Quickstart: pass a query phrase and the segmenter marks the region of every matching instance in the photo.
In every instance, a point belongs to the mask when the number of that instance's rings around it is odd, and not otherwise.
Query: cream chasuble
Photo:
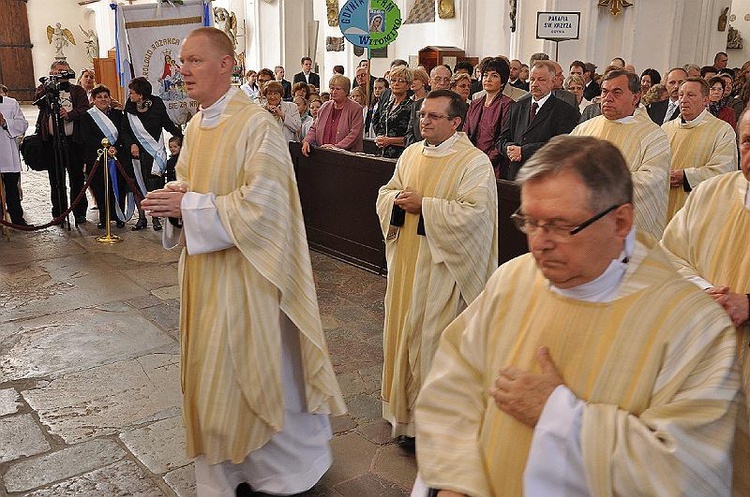
[[[280,324],[279,311],[283,312],[300,331],[299,341],[304,379],[304,399],[306,412],[342,414],[345,409],[328,354],[320,320],[297,188],[286,144],[269,114],[249,101],[242,92],[230,92],[230,98],[217,126],[200,128],[201,114],[191,120],[176,171],[178,179],[187,183],[191,192],[216,194],[215,204],[222,224],[235,246],[223,250],[195,255],[182,253],[179,270],[181,289],[181,377],[184,400],[183,408],[190,456],[205,455],[209,465],[226,460],[239,463],[283,428],[284,398],[282,388]]]
[[[555,293],[538,270],[532,256],[527,254],[502,265],[489,281],[483,293],[445,331],[416,407],[417,447],[420,474],[429,487],[449,489],[475,497],[514,497],[523,495],[522,480],[534,431],[497,408],[488,392],[501,368],[510,365],[539,374],[536,356],[539,347],[547,346],[570,391],[584,402],[580,435],[586,486],[591,496],[633,495],[704,496],[728,495],[731,467],[728,461],[733,435],[738,377],[733,369],[735,334],[724,311],[693,285],[678,276],[660,249],[647,237],[640,236],[616,298],[608,303],[583,302]]]
[[[711,115],[706,109],[693,121],[683,123],[681,119],[672,120],[662,126],[669,140],[671,151],[671,170],[683,170],[690,186],[693,190],[700,182],[717,175],[737,170],[738,155],[735,132],[728,123]],[[667,223],[683,205],[689,193],[681,186],[670,188],[667,218]]]
[[[385,299],[384,362],[382,385],[383,414],[394,426],[394,435],[415,435],[412,420],[414,403],[424,378],[429,370],[441,332],[482,290],[486,281],[497,266],[497,193],[494,172],[486,155],[474,147],[464,133],[457,133],[437,147],[428,147],[422,142],[409,146],[399,160],[393,177],[379,192],[377,210],[386,243],[386,253],[389,273]],[[416,234],[420,215],[406,213],[404,223],[395,236],[388,236],[395,197],[406,187],[410,187],[423,196],[422,207],[425,235]]]
[[[740,171],[712,178],[704,182],[690,194],[682,210],[677,213],[666,229],[661,244],[680,274],[687,278],[699,276],[715,286],[728,286],[732,292],[743,294],[750,293],[750,209],[744,204],[749,182]],[[748,423],[747,405],[740,407],[740,412],[735,450],[736,458],[734,496],[750,496],[750,427]],[[746,400],[750,391],[750,324],[746,323],[738,330],[737,353],[742,379],[742,389]]]
[[[669,189],[669,174],[670,156],[669,143],[663,130],[653,123],[645,110],[637,108],[633,116],[617,121],[611,121],[601,115],[580,124],[572,131],[570,135],[591,136],[606,140],[617,146],[623,155],[632,174],[634,189],[635,225],[638,230],[649,234],[657,241],[661,238],[666,222],[667,201]]]

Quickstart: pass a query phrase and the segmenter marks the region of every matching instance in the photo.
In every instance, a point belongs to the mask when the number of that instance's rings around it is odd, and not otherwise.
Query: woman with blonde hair
[[[411,90],[413,91],[412,100],[416,101],[422,99],[426,96],[428,92],[429,80],[429,76],[425,70],[421,68],[418,68],[413,71],[413,80],[411,86]]]
[[[452,76],[450,86],[450,90],[460,95],[464,101],[468,104],[470,104],[471,82],[471,78],[468,74],[464,73],[456,73]]]
[[[582,77],[576,74],[573,74],[566,79],[564,83],[564,89],[571,92],[576,96],[579,112],[583,113],[584,110],[591,102],[584,97],[585,83]]]
[[[90,68],[84,68],[81,72],[77,84],[86,90],[88,100],[91,104],[92,100],[91,95],[92,91],[96,85],[95,74],[94,70]]]
[[[391,95],[390,100],[379,114],[379,120],[372,125],[376,135],[375,143],[382,150],[381,155],[388,158],[398,158],[404,150],[404,139],[411,117],[413,101],[407,97],[407,91],[411,85],[414,78],[412,70],[405,66],[395,66],[390,71],[389,75]]]

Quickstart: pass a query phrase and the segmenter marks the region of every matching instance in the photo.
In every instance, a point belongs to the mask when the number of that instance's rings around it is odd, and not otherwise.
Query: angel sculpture
[[[47,28],[47,36],[49,43],[55,47],[55,59],[65,59],[62,49],[70,44],[76,45],[75,40],[72,32],[66,28],[62,28],[60,22],[56,23],[54,28],[48,25]]]
[[[87,39],[84,43],[86,47],[87,56],[90,62],[93,62],[93,59],[99,57],[99,46],[98,37],[95,32],[93,28],[88,30],[83,27],[80,24],[79,27]]]
[[[614,16],[618,15],[622,12],[623,8],[633,6],[633,3],[626,0],[599,0],[598,6],[609,7],[610,13]]]
[[[227,34],[232,41],[234,48],[237,46],[237,20],[235,14],[222,7],[214,8],[214,26]]]

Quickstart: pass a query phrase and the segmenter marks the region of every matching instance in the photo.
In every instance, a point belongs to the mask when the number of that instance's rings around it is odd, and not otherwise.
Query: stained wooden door
[[[32,56],[32,45],[30,39],[26,0],[0,0],[0,52],[0,82],[9,88],[9,96],[22,101],[32,101],[34,94],[35,86]]]

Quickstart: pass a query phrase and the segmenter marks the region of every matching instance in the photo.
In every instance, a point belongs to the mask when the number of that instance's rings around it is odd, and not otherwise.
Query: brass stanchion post
[[[100,161],[100,166],[104,166],[105,221],[106,219],[106,235],[97,237],[96,242],[114,244],[122,241],[122,237],[111,234],[110,212],[110,187],[108,161],[108,153],[110,145],[108,138],[103,138],[101,142],[103,148],[99,151],[98,156]]]

